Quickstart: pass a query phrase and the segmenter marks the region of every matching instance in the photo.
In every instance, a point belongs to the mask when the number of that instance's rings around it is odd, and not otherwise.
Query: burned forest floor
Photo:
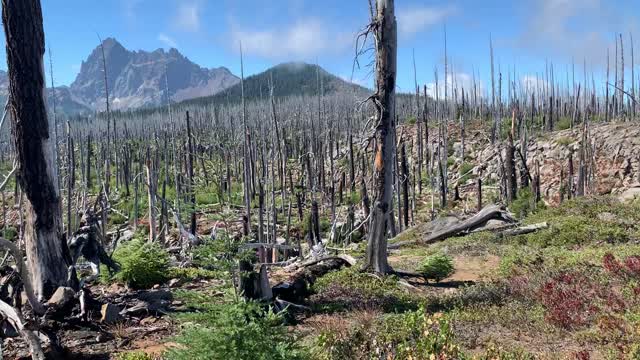
[[[514,202],[500,209],[507,218],[492,218],[464,231],[430,242],[433,235],[473,217],[477,210],[476,180],[484,181],[484,208],[500,201],[496,161],[484,132],[469,127],[465,156],[458,155],[460,144],[452,140],[450,152],[450,181],[458,187],[460,199],[453,199],[442,209],[427,183],[415,195],[408,224],[389,240],[388,260],[395,273],[382,276],[361,271],[366,249],[365,225],[337,241],[329,241],[331,232],[345,233],[343,220],[353,215],[355,223],[366,221],[358,192],[351,192],[336,206],[337,223],[329,221],[330,206],[323,195],[313,194],[308,198],[321,199],[319,224],[323,244],[310,249],[308,243],[310,205],[294,215],[291,224],[284,224],[286,206],[274,195],[273,208],[281,209],[274,242],[286,249],[271,257],[271,251],[246,246],[247,238],[242,237],[242,188],[235,183],[227,196],[201,180],[195,189],[197,241],[187,241],[173,225],[161,230],[159,242],[148,242],[147,204],[143,192],[133,227],[134,200],[121,194],[113,195],[106,233],[111,241],[107,251],[122,268],[115,274],[102,265],[100,276],[85,286],[86,314],[81,316],[76,294],[60,294],[52,306],[57,312],[37,326],[52,337],[42,340],[50,358],[142,360],[157,359],[617,359],[640,359],[640,201],[634,197],[640,193],[640,164],[635,156],[640,150],[640,131],[627,124],[608,124],[592,130],[594,176],[587,195],[567,200],[560,173],[573,151],[577,151],[581,131],[568,129],[526,142],[531,162],[540,162],[542,200],[536,202],[532,190],[520,189]],[[29,359],[29,349],[19,335],[2,325],[4,358]],[[14,193],[5,191],[4,238],[17,239],[20,220]],[[256,300],[245,301],[237,286],[248,274],[238,272],[238,263],[250,263]],[[90,266],[81,260],[78,267],[81,277],[90,273]],[[0,283],[11,281],[11,268],[5,265]],[[415,136],[415,128],[408,125],[401,132],[410,139]],[[337,168],[345,171],[345,163],[337,159]],[[167,197],[173,204],[171,190],[167,188]],[[192,209],[184,207],[182,217]]]
[[[548,227],[529,234],[503,237],[496,222],[477,232],[450,238],[432,245],[413,244],[389,250],[389,261],[394,269],[408,274],[382,276],[361,272],[358,266],[365,249],[364,243],[334,253],[356,258],[355,266],[343,266],[315,279],[307,296],[279,315],[267,310],[268,304],[249,306],[238,300],[224,274],[198,274],[199,278],[172,280],[154,291],[171,291],[172,299],[165,313],[142,315],[140,319],[119,322],[100,330],[114,337],[101,344],[94,338],[76,350],[86,354],[101,348],[117,359],[220,358],[225,351],[232,358],[254,358],[248,354],[267,352],[263,347],[277,346],[266,358],[321,359],[428,359],[432,353],[443,359],[634,359],[639,355],[640,328],[640,202],[621,202],[612,196],[571,199],[556,207],[541,208],[518,220],[523,225],[547,222]],[[435,256],[451,259],[453,270],[440,281],[415,275]],[[390,244],[421,239],[445,222],[442,217],[432,223],[418,224],[392,240]],[[299,274],[300,268],[285,266],[269,266],[269,279],[273,288]],[[108,293],[131,294],[120,285],[97,286]],[[220,337],[215,346],[210,344],[213,337]],[[268,336],[260,332],[273,331]]]

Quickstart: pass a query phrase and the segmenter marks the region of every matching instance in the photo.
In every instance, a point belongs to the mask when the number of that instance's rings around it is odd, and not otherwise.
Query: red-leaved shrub
[[[596,288],[590,279],[582,273],[573,272],[571,273],[564,273],[554,277],[542,285],[539,294],[541,302],[545,307],[547,311],[546,315],[547,321],[564,328],[572,328],[588,324],[593,318],[595,313],[600,309],[594,300]]]
[[[610,253],[608,253],[603,256],[603,267],[610,273],[615,276],[624,278],[629,279],[640,279],[640,256],[630,256],[625,259],[622,263],[616,259],[614,255]]]
[[[621,275],[624,273],[624,269],[622,265],[615,257],[614,255],[610,253],[606,253],[603,257],[603,267],[609,272],[615,275]]]
[[[630,256],[625,259],[624,263],[627,271],[629,275],[637,279],[640,279],[640,256]]]

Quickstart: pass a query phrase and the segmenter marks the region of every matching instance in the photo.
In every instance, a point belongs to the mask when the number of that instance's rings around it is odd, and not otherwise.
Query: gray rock
[[[640,187],[634,187],[628,189],[621,193],[618,197],[619,200],[624,201],[631,201],[637,198],[640,198]]]
[[[117,322],[121,320],[122,318],[120,314],[120,308],[116,305],[110,303],[102,304],[101,311],[101,322],[107,324],[112,324]]]
[[[74,299],[75,294],[74,290],[68,287],[58,287],[58,288],[51,297],[48,301],[48,305],[53,306],[59,308],[63,307],[67,304]]]
[[[619,219],[618,218],[615,214],[608,212],[602,212],[597,215],[597,218],[602,221],[609,222],[615,222]]]
[[[168,286],[171,288],[180,287],[178,286],[182,285],[182,280],[177,278],[173,278],[175,279],[171,279],[168,283]]]

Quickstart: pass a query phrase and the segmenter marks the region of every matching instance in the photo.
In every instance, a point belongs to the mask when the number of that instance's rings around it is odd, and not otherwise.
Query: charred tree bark
[[[406,151],[406,147],[404,141],[401,148],[401,159],[402,181],[403,203],[402,212],[403,210],[403,219],[405,228],[409,228],[409,180],[410,176],[408,168]]]
[[[513,142],[513,137],[511,133],[509,133],[508,138],[506,149],[505,166],[506,185],[507,202],[512,203],[516,199],[517,195],[517,182],[516,178],[515,155],[515,150]]]
[[[477,180],[477,210],[478,212],[482,210],[482,181],[480,177]]]
[[[54,148],[50,135],[52,131],[46,112],[44,94],[45,89],[43,56],[45,51],[42,12],[39,0],[2,0],[2,17],[6,42],[6,47],[9,81],[9,106],[12,122],[12,140],[17,154],[18,166],[17,180],[26,195],[26,210],[27,218],[24,235],[27,264],[36,295],[40,298],[48,297],[60,286],[66,284],[68,251],[62,236],[62,211],[60,197],[57,188],[57,175]]]
[[[150,148],[147,148],[145,167],[146,171],[147,179],[148,196],[149,216],[149,242],[154,242],[157,236],[156,229],[156,213],[155,204],[156,200],[155,198],[157,182],[156,175],[156,171],[153,159],[152,160]]]
[[[194,149],[192,137],[190,119],[189,113],[187,110],[186,115],[186,120],[188,143],[188,163],[189,189],[190,199],[192,208],[190,218],[190,231],[192,235],[196,235],[196,211],[195,207],[196,203],[195,195],[194,182],[193,175],[194,177],[193,163]]]
[[[375,131],[376,146],[375,157],[375,169],[374,173],[376,198],[372,212],[366,257],[364,268],[378,273],[387,273],[391,271],[387,258],[387,225],[391,207],[392,197],[394,134],[392,127],[395,110],[395,93],[397,50],[397,26],[394,11],[394,0],[377,0],[377,13],[375,21],[376,43],[376,97],[377,125]]]

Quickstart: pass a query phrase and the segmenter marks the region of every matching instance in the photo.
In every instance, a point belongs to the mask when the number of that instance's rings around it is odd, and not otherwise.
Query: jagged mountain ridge
[[[159,106],[166,102],[166,94],[167,90],[172,101],[177,101],[215,94],[239,82],[239,79],[226,68],[222,67],[209,69],[201,67],[191,61],[174,48],[167,51],[159,49],[152,52],[142,51],[129,51],[113,38],[106,38],[102,44],[106,61],[110,106],[115,109],[128,109]],[[106,109],[102,50],[99,45],[82,64],[80,72],[70,87],[70,91],[80,99],[91,109],[102,110]]]
[[[214,102],[219,103],[239,102],[241,98],[240,79],[224,67],[208,69],[195,64],[175,49],[168,50],[158,49],[152,52],[142,51],[129,51],[116,40],[108,37],[102,44],[106,61],[110,108],[116,110],[150,109],[161,106],[167,103],[166,95],[167,89],[172,102],[177,103],[181,102],[197,104]],[[277,65],[257,74],[244,78],[245,97],[248,101],[269,97],[269,84],[273,84],[275,97],[284,97],[298,95],[317,95],[319,83],[324,94],[340,92],[362,96],[369,91],[363,87],[349,82],[328,72],[319,66],[300,62],[290,62]],[[70,114],[89,113],[106,109],[102,48],[98,45],[82,64],[78,75],[70,86],[57,86],[55,90],[55,104],[58,112]],[[0,70],[0,101],[4,103],[8,94],[8,77],[6,71]],[[48,87],[47,96],[49,107],[53,108],[54,92]]]
[[[177,50],[173,48],[167,51],[161,48],[151,52],[128,50],[113,38],[106,38],[102,44],[106,61],[110,109],[123,109],[121,110],[155,107],[167,103],[167,90],[172,102],[177,102],[194,98],[213,95],[240,82],[238,78],[225,67],[208,69],[195,64]],[[101,111],[106,109],[102,48],[98,45],[81,65],[80,71],[73,83],[69,86],[56,86],[55,97],[57,110],[68,114]],[[8,76],[6,71],[0,70],[0,100],[4,103],[8,94]],[[54,91],[47,89],[48,104],[52,108]]]

